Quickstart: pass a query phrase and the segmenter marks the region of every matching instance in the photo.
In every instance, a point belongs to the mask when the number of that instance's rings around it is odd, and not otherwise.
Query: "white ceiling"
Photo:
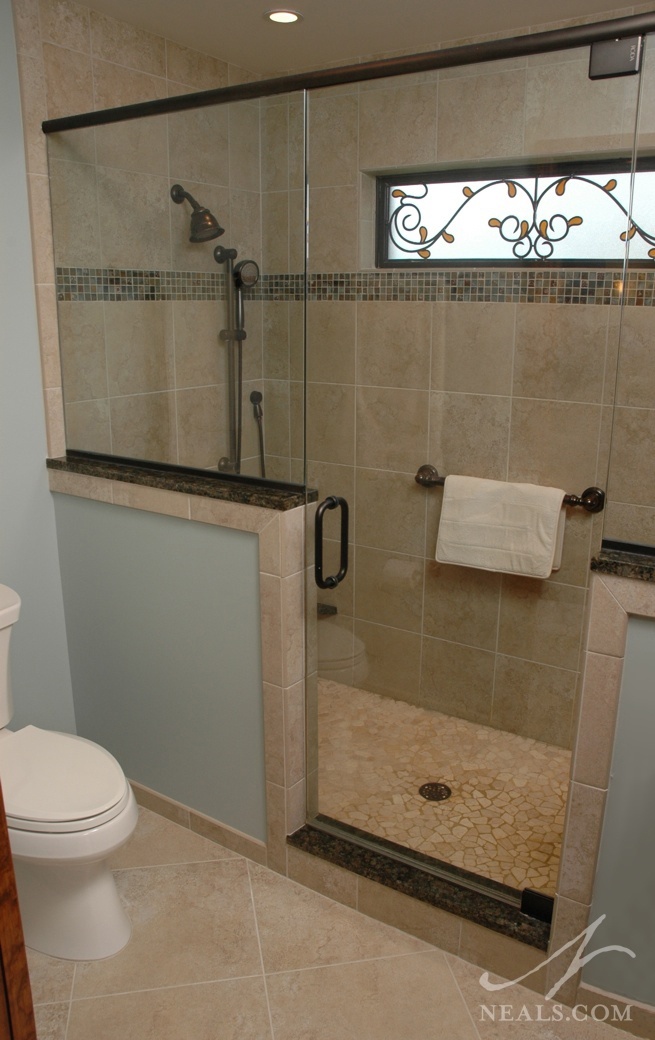
[[[364,58],[406,50],[417,52],[433,49],[441,41],[458,41],[483,34],[516,35],[529,28],[547,26],[564,19],[610,18],[621,5],[615,0],[509,0],[290,0],[289,4],[273,0],[99,0],[86,0],[89,8],[258,73],[271,76],[307,68],[350,63]],[[275,25],[263,16],[268,9],[289,6],[303,15],[302,21],[289,26]]]

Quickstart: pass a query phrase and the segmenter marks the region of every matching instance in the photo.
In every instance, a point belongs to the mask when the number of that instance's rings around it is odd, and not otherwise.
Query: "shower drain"
[[[448,799],[452,793],[451,789],[445,784],[437,782],[430,782],[420,786],[418,793],[427,800],[439,801]]]

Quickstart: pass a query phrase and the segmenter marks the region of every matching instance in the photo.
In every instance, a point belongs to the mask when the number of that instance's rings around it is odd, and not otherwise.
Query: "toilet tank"
[[[13,714],[13,704],[9,668],[9,646],[12,627],[19,617],[21,601],[17,593],[7,586],[0,585],[0,728],[7,726]]]

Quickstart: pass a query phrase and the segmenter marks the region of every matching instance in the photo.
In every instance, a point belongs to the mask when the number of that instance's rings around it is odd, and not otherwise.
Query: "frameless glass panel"
[[[300,94],[276,101],[244,101],[50,135],[49,149],[67,449],[287,482],[303,482],[303,365],[304,253],[304,101]],[[269,161],[276,151],[284,155],[284,165]]]
[[[310,775],[309,818],[369,841],[382,839],[407,856],[417,854],[508,886],[555,892],[579,683],[579,663],[590,558],[600,545],[601,523],[581,508],[567,508],[562,566],[544,581],[437,562],[434,556],[444,488],[419,486],[414,477],[427,462],[441,473],[556,487],[576,496],[592,485],[606,486],[620,311],[624,296],[625,213],[626,197],[610,164],[633,153],[639,77],[589,80],[587,48],[374,82],[310,94],[308,115],[309,253],[307,324],[307,479],[320,496],[346,499],[350,507],[348,574],[333,588],[308,587]],[[517,267],[507,242],[508,263],[489,270],[475,261],[430,269],[379,270],[375,256],[376,179],[394,174],[405,191],[427,170],[469,171],[453,191],[449,212],[476,194],[471,170],[505,169],[588,161],[608,166],[600,187],[578,184],[556,167],[548,194],[555,203],[535,220],[527,184],[509,191],[510,178],[493,188],[493,202],[479,218],[494,241],[522,195],[528,207],[514,218],[531,224],[537,256],[560,211],[570,221],[567,244],[586,232],[599,212],[603,238],[589,246],[605,266],[539,261]],[[324,511],[321,540],[324,575],[337,576],[341,561],[340,508]],[[449,217],[413,218],[405,235],[425,225],[430,243],[444,258],[467,236],[453,231],[454,243],[431,243]],[[584,211],[580,188],[590,189],[596,200]],[[443,801],[424,797],[443,787],[451,789]],[[650,272],[634,271],[634,279],[652,279]]]

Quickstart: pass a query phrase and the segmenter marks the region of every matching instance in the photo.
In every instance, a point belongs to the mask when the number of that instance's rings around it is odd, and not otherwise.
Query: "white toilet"
[[[51,956],[80,960],[103,958],[117,953],[130,939],[131,924],[121,904],[107,858],[127,841],[135,829],[138,812],[134,796],[118,762],[104,748],[83,738],[29,726],[14,732],[7,729],[13,710],[9,672],[9,643],[13,624],[18,620],[21,600],[13,590],[0,584],[0,775],[26,945]]]
[[[321,678],[329,679],[347,685],[357,687],[366,679],[369,669],[366,647],[362,640],[330,618],[320,618],[318,622],[318,673]]]

